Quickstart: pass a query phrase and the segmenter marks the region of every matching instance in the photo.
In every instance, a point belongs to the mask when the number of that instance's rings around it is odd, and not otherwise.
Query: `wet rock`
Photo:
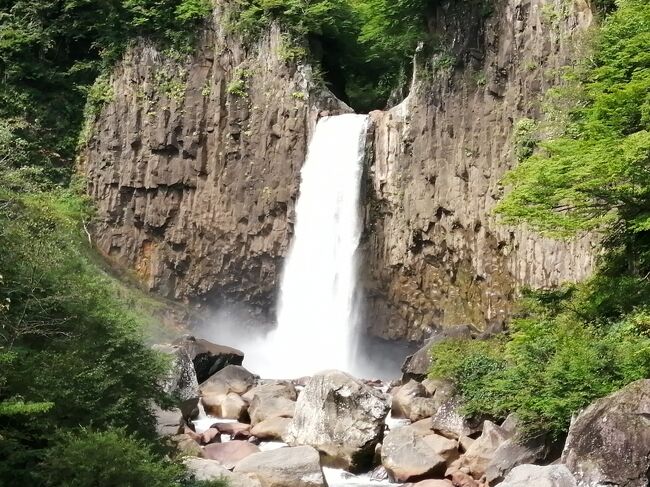
[[[224,467],[218,461],[201,458],[185,458],[183,463],[193,478],[198,481],[211,481],[223,479],[227,482],[228,487],[261,487],[261,483],[256,479],[251,476],[232,472]]]
[[[442,475],[450,463],[458,457],[458,442],[435,434],[423,436],[419,430],[408,426],[398,428],[387,433],[383,441],[381,459],[384,466],[392,479],[398,482],[421,479],[428,476]]]
[[[211,426],[211,428],[216,428],[220,433],[229,435],[233,436],[239,433],[246,433],[250,432],[251,425],[242,423],[216,423]]]
[[[527,465],[521,465],[516,467],[508,474],[503,482],[499,484],[499,487],[577,487],[576,480],[572,474],[565,465],[551,465],[547,466]],[[585,487],[590,487],[595,484],[586,484]]]
[[[327,487],[320,463],[319,453],[314,448],[307,446],[297,446],[253,454],[237,464],[233,472],[237,473],[252,474],[261,481],[263,487]]]
[[[510,438],[501,444],[494,453],[486,469],[486,478],[490,485],[496,485],[496,483],[503,481],[506,475],[516,466],[535,463],[545,457],[548,450],[544,438],[538,438],[525,441],[514,438]]]
[[[246,441],[235,440],[224,443],[213,443],[205,446],[202,450],[201,456],[204,458],[217,461],[223,466],[228,469],[232,470],[239,461],[261,450],[255,445]]]
[[[467,469],[472,475],[476,479],[483,477],[486,473],[488,466],[493,459],[498,448],[510,438],[510,434],[495,424],[489,421],[484,421],[483,430],[481,436],[471,444],[465,453],[456,461],[451,465],[450,470],[460,470]]]
[[[580,484],[591,485],[615,485],[623,487],[647,487],[650,471],[650,380],[642,380],[633,383],[614,393],[593,403],[581,413],[571,424],[562,459]]]
[[[291,419],[282,417],[273,417],[258,423],[250,429],[251,434],[263,441],[284,441]]]
[[[200,443],[204,445],[214,443],[221,443],[221,433],[217,428],[211,427],[201,434]]]
[[[343,372],[337,371],[326,371],[313,376],[299,396],[294,417],[287,432],[287,442],[293,445],[311,445],[322,453],[325,464],[342,468],[354,472],[365,467],[371,467],[375,445],[381,441],[385,419],[389,411],[388,399],[384,394]]]
[[[199,383],[206,381],[212,375],[229,365],[241,365],[244,358],[243,352],[230,347],[215,344],[203,339],[199,339],[192,336],[186,336],[181,339],[177,340],[174,344],[185,349],[192,361],[195,369],[197,378]]]

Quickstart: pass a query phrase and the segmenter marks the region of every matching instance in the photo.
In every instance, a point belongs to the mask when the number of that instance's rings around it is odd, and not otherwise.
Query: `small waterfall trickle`
[[[284,268],[277,318],[277,328],[269,337],[267,343],[276,358],[263,373],[270,377],[298,377],[333,368],[351,372],[358,314],[356,309],[357,265],[355,256],[362,229],[359,200],[368,117],[363,115],[348,114],[320,119],[308,149],[307,158],[301,172],[300,194],[297,202],[295,234]]]

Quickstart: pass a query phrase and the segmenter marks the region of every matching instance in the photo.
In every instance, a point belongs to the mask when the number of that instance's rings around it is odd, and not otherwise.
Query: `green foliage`
[[[232,95],[239,97],[246,97],[248,93],[247,90],[247,81],[251,76],[252,74],[250,70],[245,68],[237,68],[234,73],[233,78],[230,82],[227,87],[227,92]]]
[[[642,0],[621,0],[618,9],[605,22],[595,41],[594,54],[587,65],[576,71],[568,89],[574,98],[563,121],[568,122],[560,136],[539,143],[542,150],[521,164],[504,179],[513,188],[498,209],[507,222],[526,221],[547,234],[564,236],[587,230],[609,227],[621,227],[630,234],[650,230],[650,174],[648,170],[650,158],[650,58],[647,51],[650,40],[650,4]]]
[[[33,477],[33,464],[41,458],[48,446],[50,432],[92,425],[97,428],[124,427],[143,438],[155,438],[154,419],[151,409],[153,402],[167,403],[157,380],[166,369],[167,363],[144,344],[137,315],[127,309],[115,295],[112,282],[89,258],[89,249],[81,228],[82,222],[92,216],[86,203],[73,189],[17,194],[0,185],[0,273],[2,277],[0,288],[0,355],[0,438],[0,483],[38,485]]]
[[[130,436],[123,430],[115,429],[99,432],[83,429],[77,432],[62,434],[55,444],[48,452],[43,463],[41,475],[46,486],[95,487],[173,487],[225,487],[226,483],[222,481],[200,482],[190,480],[181,466],[162,459],[157,455],[141,440]]]
[[[257,39],[272,22],[277,22],[286,32],[282,48],[281,56],[288,61],[294,62],[302,60],[310,52],[313,57],[310,61],[321,65],[327,73],[334,92],[362,112],[384,106],[393,89],[403,82],[402,72],[410,67],[418,43],[430,41],[426,26],[426,15],[437,2],[433,0],[317,0],[307,2],[303,0],[238,0],[236,11],[231,20],[232,29],[251,41]]]
[[[513,137],[513,143],[517,160],[521,162],[530,157],[533,153],[538,143],[538,137],[536,133],[537,129],[537,122],[528,118],[522,118],[515,123]]]
[[[582,303],[581,297],[544,304],[546,296],[542,295],[528,302],[528,315],[513,322],[507,341],[502,337],[486,341],[450,341],[434,346],[432,376],[452,379],[464,401],[467,414],[501,419],[515,411],[525,427],[525,434],[533,436],[544,432],[558,438],[567,431],[571,416],[597,398],[604,396],[635,380],[647,377],[650,372],[650,313],[643,308],[619,321],[605,326],[584,322],[580,314]]]

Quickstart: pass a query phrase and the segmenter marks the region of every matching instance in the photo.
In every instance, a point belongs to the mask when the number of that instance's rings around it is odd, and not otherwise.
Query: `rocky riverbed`
[[[647,486],[650,469],[650,380],[636,382],[609,397],[599,400],[574,419],[564,448],[544,437],[525,439],[515,414],[499,422],[465,417],[450,383],[428,379],[417,371],[426,365],[426,359],[417,353],[405,361],[403,378],[391,383],[375,380],[361,380],[339,370],[324,371],[313,376],[292,380],[264,379],[243,367],[242,352],[188,336],[161,349],[172,355],[174,364],[164,387],[181,401],[177,410],[159,412],[159,433],[173,444],[197,479],[228,478],[232,487],[341,487],[346,486],[491,487],[562,487],[611,485],[633,487]]]

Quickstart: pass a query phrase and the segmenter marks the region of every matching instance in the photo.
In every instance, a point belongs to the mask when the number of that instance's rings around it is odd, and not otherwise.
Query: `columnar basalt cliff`
[[[548,240],[528,231],[500,226],[491,212],[503,193],[500,178],[515,162],[512,140],[513,125],[522,118],[539,119],[544,92],[559,82],[562,68],[578,55],[574,50],[592,22],[592,13],[585,0],[500,0],[481,2],[468,1],[443,4],[432,17],[429,28],[449,45],[449,52],[425,63],[423,57],[411,93],[403,103],[385,112],[373,112],[365,192],[365,232],[362,249],[367,326],[371,334],[384,338],[421,340],[436,327],[470,323],[480,328],[499,327],[511,312],[513,298],[521,286],[546,287],[586,277],[592,269],[594,251],[588,239],[570,243]],[[83,159],[89,192],[98,206],[98,218],[92,230],[97,247],[117,265],[131,269],[149,289],[175,299],[237,302],[270,314],[274,306],[282,263],[293,233],[294,204],[309,136],[321,111],[346,112],[350,109],[311,79],[309,67],[294,67],[283,58],[283,37],[276,28],[252,47],[224,31],[219,9],[193,57],[183,60],[143,43],[129,51],[111,77],[113,99],[96,119]]]
[[[222,11],[216,11],[211,27],[203,34],[198,50],[191,58],[179,60],[146,44],[131,49],[111,76],[113,99],[98,117],[84,157],[89,192],[97,204],[99,215],[93,230],[96,245],[114,264],[134,270],[138,278],[152,290],[177,299],[231,300],[267,311],[273,304],[282,260],[292,233],[293,208],[309,135],[321,110],[350,110],[325,90],[310,81],[310,68],[293,68],[282,59],[283,39],[277,28],[251,48],[222,30]]]
[[[520,286],[547,287],[584,278],[592,269],[594,251],[588,239],[567,243],[549,240],[522,229],[507,228],[498,224],[492,212],[504,190],[499,183],[506,170],[515,163],[512,136],[514,124],[522,118],[538,119],[544,92],[559,82],[562,68],[577,56],[575,50],[592,21],[592,12],[584,0],[510,0],[494,3],[496,10],[487,16],[479,2],[450,2],[435,13],[429,28],[445,40],[450,51],[433,59],[434,72],[418,73],[411,95],[400,105],[386,112],[375,112],[374,160],[369,170],[367,194],[365,257],[368,326],[373,334],[387,338],[421,339],[437,327],[469,323],[479,327],[499,327],[511,311],[513,297]]]

